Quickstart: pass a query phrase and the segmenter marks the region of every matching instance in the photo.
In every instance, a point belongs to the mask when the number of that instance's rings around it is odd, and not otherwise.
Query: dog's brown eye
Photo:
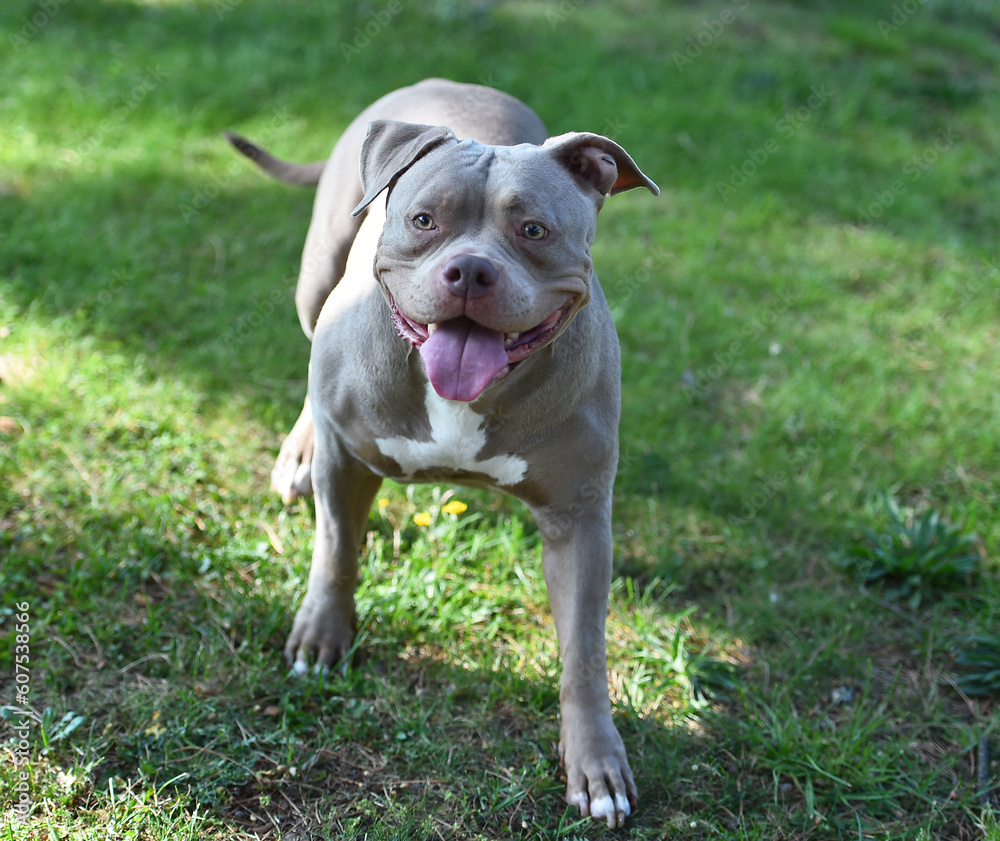
[[[432,230],[436,227],[433,218],[428,213],[421,213],[413,218],[413,223],[418,229],[427,231]]]
[[[541,240],[548,234],[548,230],[543,226],[537,223],[531,222],[524,224],[521,230],[526,238],[532,240]]]

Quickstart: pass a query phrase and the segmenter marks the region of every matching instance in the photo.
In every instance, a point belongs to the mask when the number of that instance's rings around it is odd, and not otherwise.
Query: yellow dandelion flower
[[[458,515],[466,511],[468,507],[465,503],[458,500],[452,500],[443,506],[442,509],[445,513]]]
[[[427,512],[421,512],[413,516],[414,522],[419,526],[426,527],[432,524],[432,516]]]
[[[158,737],[164,734],[167,730],[159,723],[160,717],[160,711],[156,710],[153,714],[151,723],[149,727],[145,729],[144,733],[149,736]]]
[[[389,500],[386,498],[380,498],[378,501],[378,506],[381,512],[382,511],[387,508],[389,504]]]

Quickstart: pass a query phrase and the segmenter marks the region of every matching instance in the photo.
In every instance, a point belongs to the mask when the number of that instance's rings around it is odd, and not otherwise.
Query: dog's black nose
[[[447,287],[456,295],[462,297],[478,297],[486,293],[499,280],[499,272],[492,262],[482,257],[474,255],[460,255],[449,260],[443,269],[442,276]]]

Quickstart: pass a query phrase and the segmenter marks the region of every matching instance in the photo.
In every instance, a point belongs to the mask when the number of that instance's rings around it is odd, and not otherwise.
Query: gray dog
[[[572,133],[550,138],[538,117],[517,99],[488,88],[431,79],[387,95],[365,110],[346,130],[327,161],[301,165],[279,161],[240,137],[228,136],[235,146],[280,181],[319,185],[296,293],[297,312],[312,344],[307,403],[282,448],[272,476],[274,487],[286,500],[315,491],[317,531],[309,585],[285,649],[298,671],[335,665],[350,651],[354,629],[358,555],[373,500],[382,480],[459,483],[512,493],[530,507],[542,536],[544,573],[562,658],[560,753],[568,775],[567,801],[614,828],[637,806],[637,788],[611,714],[606,672],[605,623],[612,567],[611,493],[617,465],[620,404],[620,356],[616,332],[590,256],[598,214],[607,196],[638,187],[660,192],[617,143],[593,133]]]

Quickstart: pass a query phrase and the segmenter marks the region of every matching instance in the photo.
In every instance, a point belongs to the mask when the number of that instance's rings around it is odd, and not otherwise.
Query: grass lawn
[[[658,2],[654,0],[291,4],[270,0],[9,0],[0,7],[0,789],[0,839],[599,839],[1000,839],[1000,516],[1000,10],[988,0]],[[631,192],[607,202],[593,254],[622,338],[624,399],[609,640],[613,707],[640,786],[641,808],[623,831],[607,831],[565,807],[558,758],[558,660],[534,524],[518,502],[461,488],[384,486],[363,551],[358,664],[344,676],[290,679],[280,651],[305,586],[314,520],[308,502],[285,508],[267,490],[271,463],[302,402],[308,350],[291,302],[312,194],[265,180],[219,136],[234,129],[289,159],[320,159],[359,109],[387,91],[431,74],[497,86],[529,102],[554,133],[585,129],[614,136],[663,189],[661,198]]]

